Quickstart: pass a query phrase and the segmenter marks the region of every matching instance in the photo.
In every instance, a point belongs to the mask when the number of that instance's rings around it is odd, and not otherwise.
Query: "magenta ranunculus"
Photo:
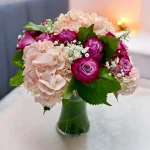
[[[36,41],[42,40],[41,41],[45,40],[49,40],[49,34],[45,33],[41,34],[40,36],[36,37]]]
[[[123,70],[123,72],[126,74],[124,75],[128,75],[132,68],[132,65],[129,59],[127,58],[129,57],[123,57],[122,59],[121,57],[119,64]]]
[[[31,43],[36,42],[40,40],[42,40],[40,41],[46,40],[54,42],[55,40],[55,36],[52,32],[52,34],[43,33],[39,31],[26,31],[24,35],[18,40],[17,47],[16,49],[18,50],[22,50],[23,49],[27,46],[33,44]]]
[[[103,47],[103,44],[100,42],[101,41],[96,38],[89,38],[85,44],[84,45],[85,49],[87,47],[89,47],[88,54],[89,52],[89,57],[93,58],[98,61],[100,61],[102,59],[103,55],[102,53],[104,45]]]
[[[104,36],[109,36],[115,38],[116,38],[116,36],[110,32],[109,32]]]
[[[17,45],[16,49],[18,50],[23,49],[24,49],[24,47],[29,45],[33,43],[33,42],[37,42],[36,41],[31,35],[31,32],[29,31],[27,31],[26,30],[25,35],[21,36],[23,37],[19,39]]]
[[[56,36],[56,40],[60,41],[61,42],[71,42],[77,39],[77,33],[73,31],[67,29],[63,29],[62,32],[61,32]]]
[[[80,58],[74,61],[72,65],[71,64],[71,69],[74,76],[80,81],[86,84],[98,79],[99,79],[98,75],[99,71],[99,67],[97,62],[94,59],[90,58],[86,58],[82,57],[84,58]]]
[[[54,41],[55,39],[55,35],[53,34],[44,33],[42,34],[37,37],[36,36],[36,41],[42,40],[41,41],[45,40]]]

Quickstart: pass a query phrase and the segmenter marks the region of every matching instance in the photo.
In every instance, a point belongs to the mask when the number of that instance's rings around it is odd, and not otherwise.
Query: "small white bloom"
[[[84,49],[81,50],[82,53],[86,53],[86,50]]]
[[[116,63],[119,63],[119,57],[118,57],[115,59]]]
[[[111,67],[116,67],[116,65],[115,61],[112,61],[111,63]]]
[[[89,50],[89,47],[85,47],[87,48],[84,48],[86,52]]]
[[[19,39],[23,36],[20,35],[18,35],[18,39]]]
[[[122,74],[122,76],[126,75],[123,73],[125,72],[120,73]]]
[[[89,57],[89,54],[87,53],[86,52],[85,57]]]
[[[71,62],[72,64],[73,58],[71,57],[69,57],[69,62]]]
[[[119,77],[123,76],[119,73],[117,75],[117,77],[121,78]]]
[[[78,41],[74,40],[73,39],[73,43],[76,43]]]
[[[64,44],[60,44],[60,47],[63,48],[64,48]]]
[[[54,45],[57,45],[58,43],[58,41],[56,41],[55,40]]]
[[[110,76],[113,74],[109,73],[107,74]]]
[[[49,28],[48,26],[47,31],[50,32],[51,30],[50,26]]]

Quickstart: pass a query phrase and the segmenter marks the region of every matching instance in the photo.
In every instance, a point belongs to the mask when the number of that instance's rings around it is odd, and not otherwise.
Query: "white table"
[[[146,87],[139,87],[136,92],[132,95],[125,97],[119,96],[119,102],[116,101],[114,97],[111,94],[108,101],[114,106],[110,107],[104,105],[94,106],[88,105],[88,109],[89,117],[91,123],[91,127],[88,133],[82,136],[78,137],[65,137],[59,134],[56,130],[56,123],[58,119],[60,111],[60,106],[59,104],[48,112],[43,116],[43,112],[42,108],[39,104],[35,104],[33,98],[26,91],[23,87],[17,88],[13,91],[0,102],[0,150],[150,150],[150,86],[149,81],[145,81],[141,83],[148,86]]]

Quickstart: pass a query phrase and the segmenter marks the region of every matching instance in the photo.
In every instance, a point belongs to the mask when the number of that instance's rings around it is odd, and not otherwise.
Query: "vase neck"
[[[70,100],[78,100],[83,101],[81,97],[79,95],[77,91],[78,90],[74,90],[72,93],[71,98],[70,96]]]

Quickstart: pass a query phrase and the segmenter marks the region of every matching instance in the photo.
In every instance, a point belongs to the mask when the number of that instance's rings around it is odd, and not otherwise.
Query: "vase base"
[[[57,124],[56,128],[58,132],[62,135],[67,136],[81,136],[85,134],[89,131],[90,127],[85,131],[81,133],[74,134],[63,132],[63,131],[59,129],[58,125]]]

